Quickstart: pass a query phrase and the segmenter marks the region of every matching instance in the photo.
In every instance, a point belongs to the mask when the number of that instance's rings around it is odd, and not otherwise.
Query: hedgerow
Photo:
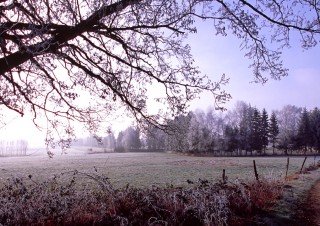
[[[171,185],[166,187],[149,186],[151,188],[136,188],[128,186],[121,188],[114,188],[108,178],[95,174],[82,173],[76,171],[57,175],[41,183],[36,182],[31,175],[25,178],[10,178],[0,190],[0,224],[5,225],[126,225],[134,226],[139,225],[157,226],[164,225],[172,226],[203,225],[207,226],[214,225],[242,225],[243,220],[254,216],[258,211],[269,206],[282,194],[282,180],[275,178],[263,178],[258,181],[254,180],[240,181],[215,181],[201,180],[194,182],[188,180],[189,185],[184,187],[175,187]],[[88,179],[85,184],[83,178]]]

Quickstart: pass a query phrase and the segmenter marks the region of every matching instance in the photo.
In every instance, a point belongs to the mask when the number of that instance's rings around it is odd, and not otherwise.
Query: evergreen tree
[[[135,128],[131,126],[130,125],[123,133],[123,138],[122,143],[123,143],[126,150],[129,151],[134,151],[141,148],[140,131],[140,130]]]
[[[242,109],[240,122],[239,125],[239,129],[240,145],[241,149],[246,151],[246,156],[249,150],[250,151],[252,155],[251,139],[252,135],[252,126],[253,108],[249,105],[245,105]]]
[[[166,137],[166,132],[158,128],[153,125],[150,125],[150,128],[146,131],[145,138],[146,145],[148,150],[151,151],[164,151],[166,148],[166,142],[165,144]]]
[[[253,150],[261,151],[263,147],[262,132],[262,120],[260,111],[256,108],[255,107],[253,111],[252,124],[252,130],[250,142]]]
[[[141,148],[140,132],[139,129],[136,129],[130,126],[124,131],[119,132],[116,142],[116,148],[115,150],[119,152],[129,151],[133,151]]]
[[[187,134],[187,140],[189,148],[189,151],[198,152],[199,152],[201,148],[200,149],[202,138],[201,129],[201,125],[194,112],[191,115],[190,123]]]
[[[262,146],[265,154],[266,148],[268,145],[269,128],[269,121],[268,114],[265,108],[262,110],[261,123],[261,132]]]
[[[279,134],[279,127],[277,118],[275,112],[272,112],[270,119],[269,133],[269,137],[271,141],[273,150],[273,153],[274,155],[275,145],[277,141],[277,137]]]
[[[311,112],[310,119],[311,123],[312,139],[312,145],[317,151],[319,155],[320,153],[320,112],[319,108],[313,108],[315,109]]]
[[[238,138],[239,130],[237,126],[233,127],[230,125],[226,125],[224,133],[225,141],[225,145],[226,151],[230,152],[231,153],[239,149],[239,142]]]
[[[113,132],[111,131],[109,131],[107,136],[103,138],[102,142],[106,152],[108,150],[110,151],[115,149],[116,147],[116,139]]]
[[[124,139],[124,135],[123,131],[120,131],[117,137],[116,142],[116,146],[115,151],[120,152],[124,152],[125,150],[124,145],[124,141],[123,143]]]
[[[310,121],[310,117],[309,113],[305,107],[302,112],[298,127],[298,133],[297,137],[298,142],[298,146],[303,148],[303,149],[306,153],[308,146],[309,148],[312,144],[312,135]]]

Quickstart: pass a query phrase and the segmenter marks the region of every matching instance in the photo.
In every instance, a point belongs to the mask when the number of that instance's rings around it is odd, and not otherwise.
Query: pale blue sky
[[[289,75],[280,81],[270,80],[265,85],[252,83],[253,79],[253,73],[249,67],[250,61],[244,57],[245,52],[240,49],[240,41],[230,35],[226,37],[215,36],[211,23],[203,23],[198,29],[197,34],[189,36],[188,42],[191,46],[195,60],[201,71],[209,76],[212,80],[216,80],[220,75],[224,73],[230,78],[230,82],[225,88],[233,97],[231,101],[225,105],[228,109],[232,108],[237,101],[241,100],[259,108],[265,108],[269,110],[281,109],[282,106],[289,104],[310,109],[316,107],[320,107],[320,95],[319,91],[320,79],[320,47],[319,45],[312,49],[306,50],[302,50],[295,37],[291,39],[294,40],[290,49],[285,49],[283,56],[284,65],[289,69]],[[202,94],[201,99],[193,102],[190,108],[201,108],[205,110],[209,105],[212,105],[212,97],[208,94]]]

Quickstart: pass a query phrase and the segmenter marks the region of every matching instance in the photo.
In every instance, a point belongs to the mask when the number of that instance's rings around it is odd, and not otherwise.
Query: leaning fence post
[[[289,156],[287,159],[286,171],[285,180],[287,180],[288,171],[289,167]]]
[[[304,160],[300,170],[300,174],[301,174],[305,163],[307,158],[307,155]]]
[[[256,180],[258,181],[259,179],[256,166],[255,160],[253,160],[254,170]]]

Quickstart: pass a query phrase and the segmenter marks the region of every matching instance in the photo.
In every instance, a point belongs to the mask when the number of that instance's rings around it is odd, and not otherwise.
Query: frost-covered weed
[[[75,171],[55,176],[42,183],[35,182],[31,175],[26,178],[11,178],[0,190],[0,224],[5,225],[123,225],[201,225],[209,226],[218,225],[228,225],[254,214],[256,210],[269,205],[272,200],[277,198],[281,191],[281,183],[275,179],[264,179],[260,181],[211,182],[206,180],[200,180],[196,182],[189,181],[190,187],[178,187],[168,186],[164,188],[152,186],[148,189],[139,189],[128,186],[120,189],[113,188],[108,179],[102,175],[82,173]],[[89,181],[85,184],[81,183],[84,177]]]

